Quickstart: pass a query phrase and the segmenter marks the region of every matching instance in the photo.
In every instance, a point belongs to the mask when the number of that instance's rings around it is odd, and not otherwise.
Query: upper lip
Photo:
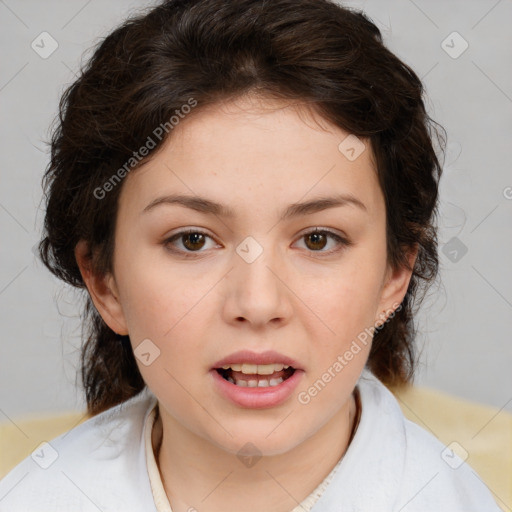
[[[213,368],[222,368],[222,366],[233,364],[241,364],[245,363],[258,365],[262,365],[276,363],[281,363],[292,367],[295,369],[302,369],[298,362],[289,357],[275,351],[267,351],[258,353],[247,350],[242,350],[233,353],[221,359],[214,363]]]

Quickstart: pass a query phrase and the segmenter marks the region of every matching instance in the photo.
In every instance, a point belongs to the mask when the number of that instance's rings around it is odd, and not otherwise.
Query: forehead
[[[321,155],[325,157],[338,147],[339,142],[349,134],[325,119],[310,105],[303,102],[250,95],[246,95],[200,108],[184,119],[173,131],[171,140],[166,142],[176,150],[185,146],[207,147],[210,152],[215,151],[215,156],[221,159],[226,157],[231,159],[237,153],[242,157],[242,149],[245,153],[246,158],[258,156],[262,161],[266,155],[274,162],[277,155],[290,161],[301,159],[304,153],[310,156]]]
[[[175,192],[222,198],[222,202],[247,206],[251,198],[259,203],[278,202],[295,202],[306,196],[325,195],[333,191],[357,195],[367,204],[376,206],[381,198],[370,145],[367,140],[359,139],[327,121],[303,104],[280,100],[247,97],[208,106],[181,120],[156,154],[144,165],[127,176],[122,195],[128,203],[142,209],[154,198],[156,193]],[[349,158],[354,154],[344,152],[347,140],[356,143],[357,159]]]

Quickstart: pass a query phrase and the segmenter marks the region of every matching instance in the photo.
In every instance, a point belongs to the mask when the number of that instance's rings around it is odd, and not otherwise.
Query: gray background
[[[389,47],[416,71],[426,84],[428,112],[447,129],[449,145],[441,187],[440,252],[442,285],[432,290],[418,317],[418,346],[423,351],[415,382],[461,397],[512,411],[512,270],[512,172],[512,75],[512,4],[511,0],[435,1],[348,1],[347,4],[365,11],[380,28]],[[1,111],[0,266],[0,317],[2,329],[0,364],[0,422],[25,414],[86,408],[80,390],[75,384],[80,343],[79,295],[71,288],[55,280],[34,256],[43,217],[40,180],[48,159],[49,127],[55,116],[60,95],[73,79],[83,53],[123,19],[150,1],[93,0],[0,0],[0,107]],[[58,49],[45,60],[30,47],[44,30],[58,42]]]

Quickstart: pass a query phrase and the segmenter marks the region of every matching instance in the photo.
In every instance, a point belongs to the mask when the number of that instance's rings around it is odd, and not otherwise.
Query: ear
[[[406,294],[412,274],[412,270],[414,266],[418,253],[418,243],[407,251],[407,260],[410,268],[403,266],[396,268],[392,268],[388,266],[381,290],[381,296],[378,309],[375,318],[375,326],[384,323],[392,315],[394,311],[398,309]]]
[[[86,285],[92,300],[98,312],[109,327],[115,332],[122,335],[128,334],[125,318],[121,305],[117,288],[113,275],[109,273],[105,274],[99,274],[94,270],[89,252],[88,243],[84,240],[80,240],[75,247],[75,257],[84,282]]]

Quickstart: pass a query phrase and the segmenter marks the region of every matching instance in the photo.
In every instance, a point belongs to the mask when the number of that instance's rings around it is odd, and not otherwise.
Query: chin
[[[243,425],[229,431],[233,434],[233,438],[226,433],[220,438],[215,435],[215,438],[209,437],[209,440],[218,447],[227,452],[237,456],[254,456],[258,457],[265,456],[274,456],[284,454],[293,449],[306,439],[306,435],[301,435],[295,430],[292,435],[290,431],[290,426],[278,426],[281,420],[269,422],[265,425],[262,423],[256,430],[254,425],[247,424]]]

